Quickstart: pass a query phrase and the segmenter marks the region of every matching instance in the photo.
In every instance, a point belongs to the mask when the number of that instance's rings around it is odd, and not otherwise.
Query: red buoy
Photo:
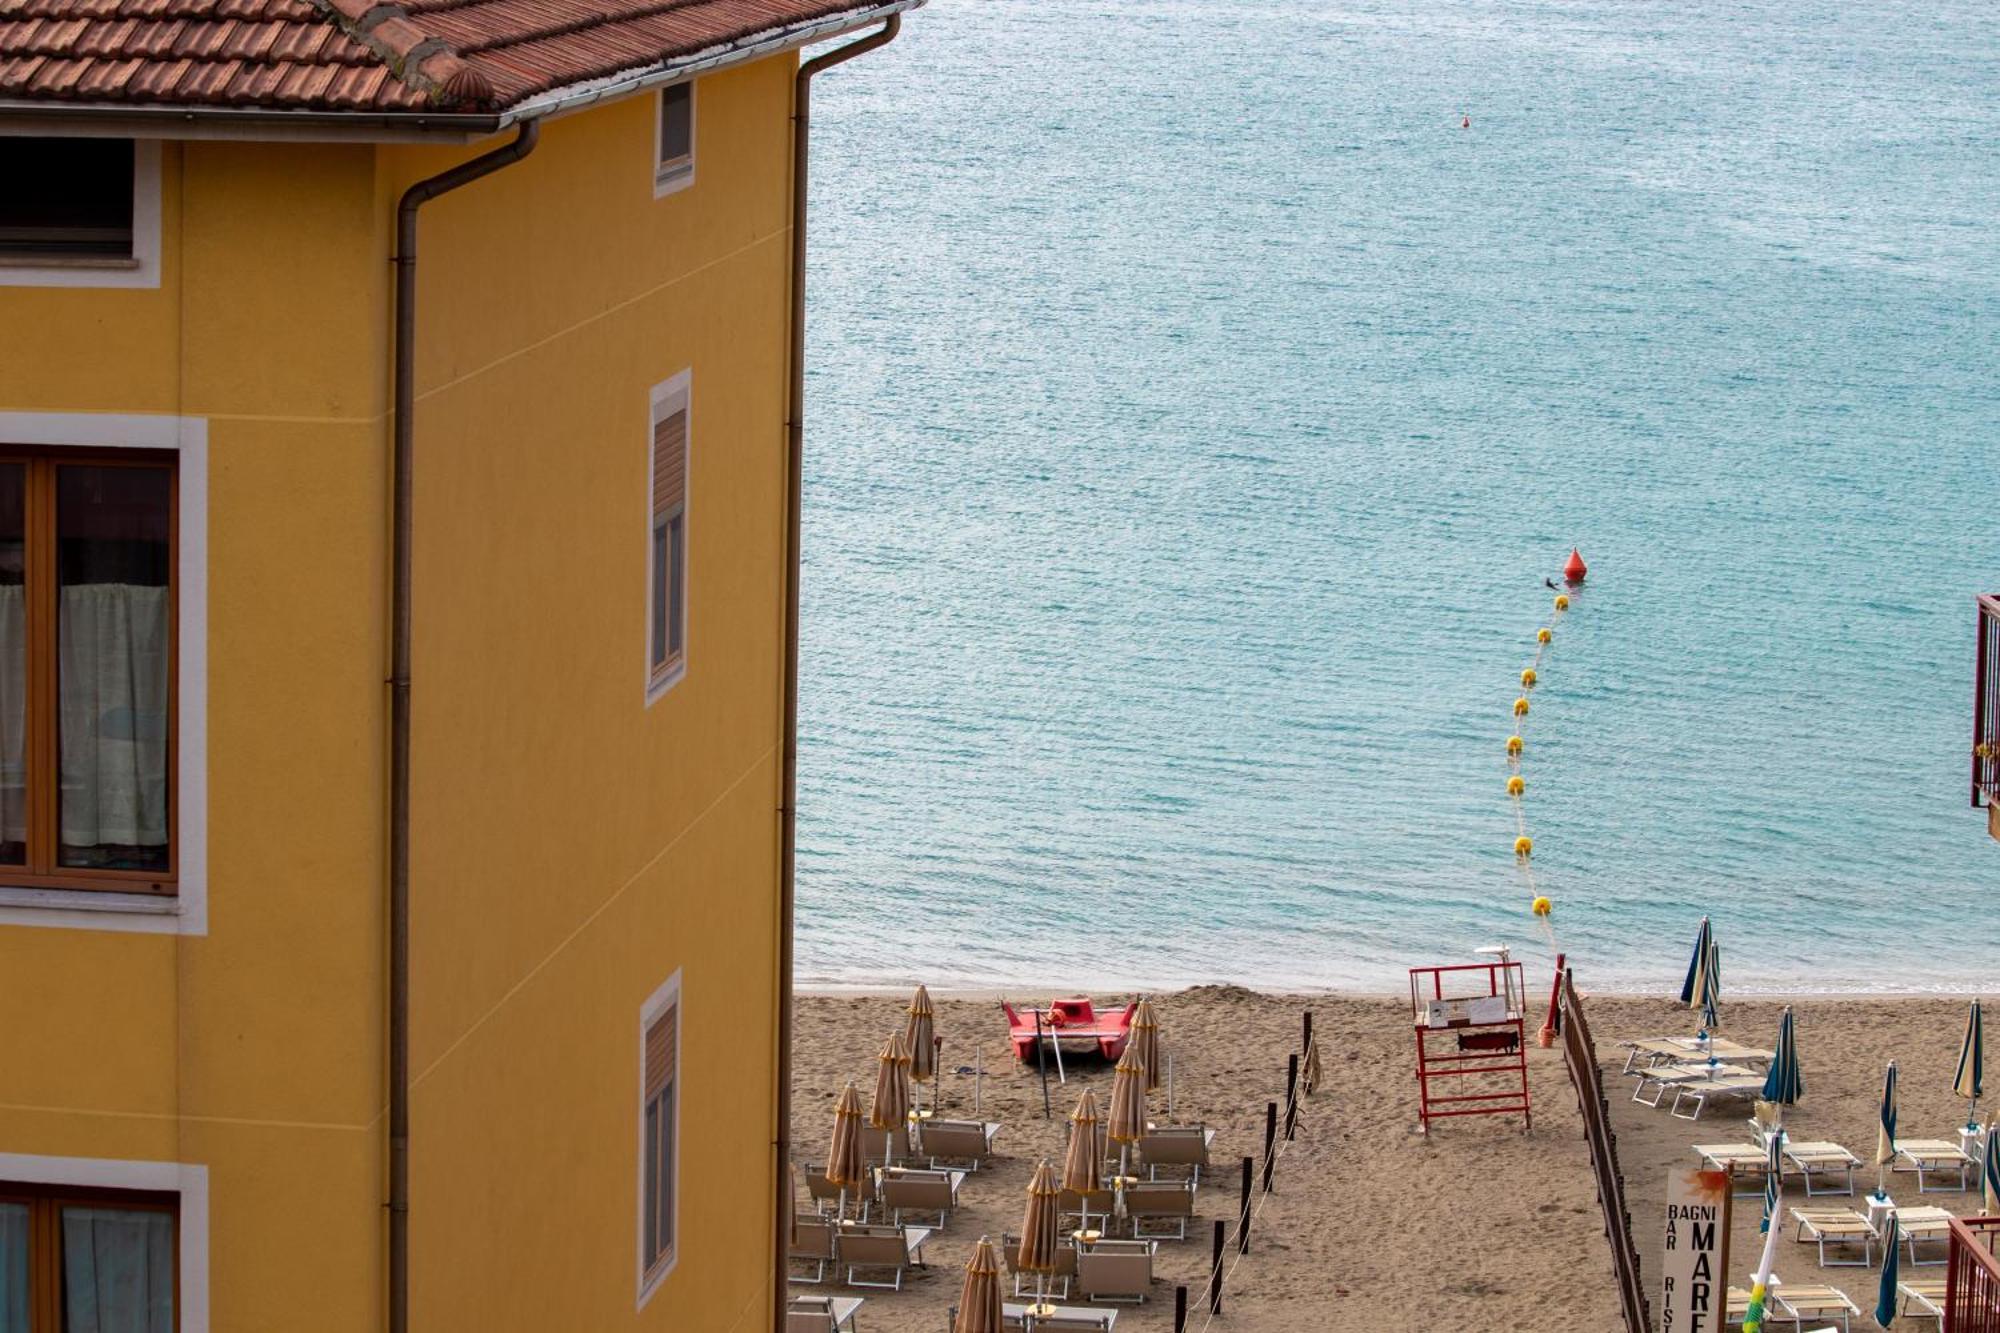
[[[1563,573],[1566,580],[1572,583],[1581,583],[1587,577],[1587,567],[1578,550],[1574,547],[1563,568]]]
[[[1469,115],[1465,115],[1462,120],[1461,129],[1469,129],[1470,122],[1469,119]]]

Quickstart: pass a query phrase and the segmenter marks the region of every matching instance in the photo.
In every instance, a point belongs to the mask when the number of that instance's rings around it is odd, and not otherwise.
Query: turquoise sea
[[[1543,581],[1576,542],[1593,570],[1545,665],[1527,731],[1527,809],[1560,943],[1600,990],[1677,982],[1699,916],[1715,917],[1727,990],[2000,989],[2000,851],[1967,803],[1975,592],[2000,586],[2000,32],[1987,4],[1776,0],[1676,6],[1613,0],[1457,0],[1449,5],[1246,0],[932,0],[890,48],[821,78],[815,100],[800,860],[800,981],[1399,987],[1404,969],[1506,941],[1540,970],[1547,953],[1514,862],[1503,745],[1519,673],[1552,609]]]

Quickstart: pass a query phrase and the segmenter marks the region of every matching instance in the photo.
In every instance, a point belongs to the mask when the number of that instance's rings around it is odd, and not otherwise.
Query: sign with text
[[[1730,1225],[1731,1179],[1727,1172],[1678,1169],[1670,1173],[1667,1195],[1663,1256],[1663,1286],[1660,1333],[1721,1333],[1725,1318]]]

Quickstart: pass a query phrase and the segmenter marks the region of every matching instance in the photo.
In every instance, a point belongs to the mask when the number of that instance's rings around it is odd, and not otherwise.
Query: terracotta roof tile
[[[574,84],[626,74],[772,32],[867,9],[879,0],[400,0],[0,0],[0,100],[387,112],[453,108],[443,89],[491,91],[494,105],[506,106]]]

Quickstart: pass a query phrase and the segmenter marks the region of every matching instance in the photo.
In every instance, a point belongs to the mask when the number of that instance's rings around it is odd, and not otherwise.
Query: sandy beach
[[[1233,987],[1206,987],[1154,997],[1176,1068],[1174,1123],[1203,1122],[1218,1130],[1214,1172],[1204,1177],[1190,1240],[1161,1243],[1153,1299],[1120,1314],[1119,1329],[1171,1330],[1174,1284],[1203,1287],[1212,1218],[1235,1221],[1242,1156],[1260,1153],[1265,1102],[1283,1097],[1286,1056],[1298,1048],[1301,1012],[1311,1009],[1322,1044],[1324,1083],[1276,1170],[1275,1190],[1253,1225],[1251,1254],[1233,1263],[1221,1327],[1256,1333],[1327,1330],[1615,1328],[1618,1309],[1574,1098],[1557,1051],[1530,1050],[1533,1131],[1503,1117],[1449,1121],[1427,1139],[1416,1131],[1412,1038],[1404,1001],[1387,998],[1267,995]],[[900,1293],[868,1292],[863,1323],[874,1333],[939,1333],[959,1287],[960,1269],[978,1236],[1018,1229],[1027,1179],[1043,1155],[1060,1162],[1065,1113],[1085,1086],[1109,1098],[1110,1069],[1096,1064],[1071,1069],[1068,1085],[1052,1085],[1055,1119],[1043,1120],[1039,1077],[1011,1059],[998,1004],[991,998],[938,997],[938,1031],[944,1038],[943,1113],[970,1114],[973,1078],[950,1072],[982,1058],[984,1116],[1004,1123],[997,1162],[966,1181],[961,1208],[925,1249],[929,1267]],[[1948,1094],[1964,1002],[1939,999],[1801,1000],[1796,1008],[1808,1096],[1791,1117],[1798,1134],[1837,1140],[1869,1158],[1882,1061],[1901,1061],[1905,1134],[1944,1136],[1965,1112]],[[1744,1109],[1720,1107],[1693,1124],[1632,1103],[1612,1043],[1620,1037],[1692,1031],[1688,1013],[1659,1000],[1596,996],[1588,1009],[1600,1047],[1650,1296],[1658,1277],[1658,1217],[1668,1167],[1692,1164],[1691,1143],[1740,1139]],[[801,995],[798,1012],[795,1140],[801,1161],[823,1161],[835,1095],[851,1077],[867,1099],[879,1045],[903,1021],[904,994]],[[1780,1005],[1761,1001],[1726,1005],[1726,1032],[1750,1044],[1769,1044]],[[1758,1205],[1748,1200],[1738,1211],[1732,1272],[1753,1263]],[[1876,1270],[1827,1269],[1824,1275],[1871,1309]],[[1810,1248],[1784,1244],[1780,1274],[1817,1274]],[[1926,1195],[1959,1213],[1976,1210],[1976,1194]],[[1914,1198],[1914,1179],[1898,1176],[1890,1190]],[[1202,1329],[1207,1312],[1195,1300],[1189,1328]],[[1022,988],[1016,1001],[1041,1000],[1047,991]],[[1152,1115],[1166,1124],[1162,1094],[1155,1094]]]

